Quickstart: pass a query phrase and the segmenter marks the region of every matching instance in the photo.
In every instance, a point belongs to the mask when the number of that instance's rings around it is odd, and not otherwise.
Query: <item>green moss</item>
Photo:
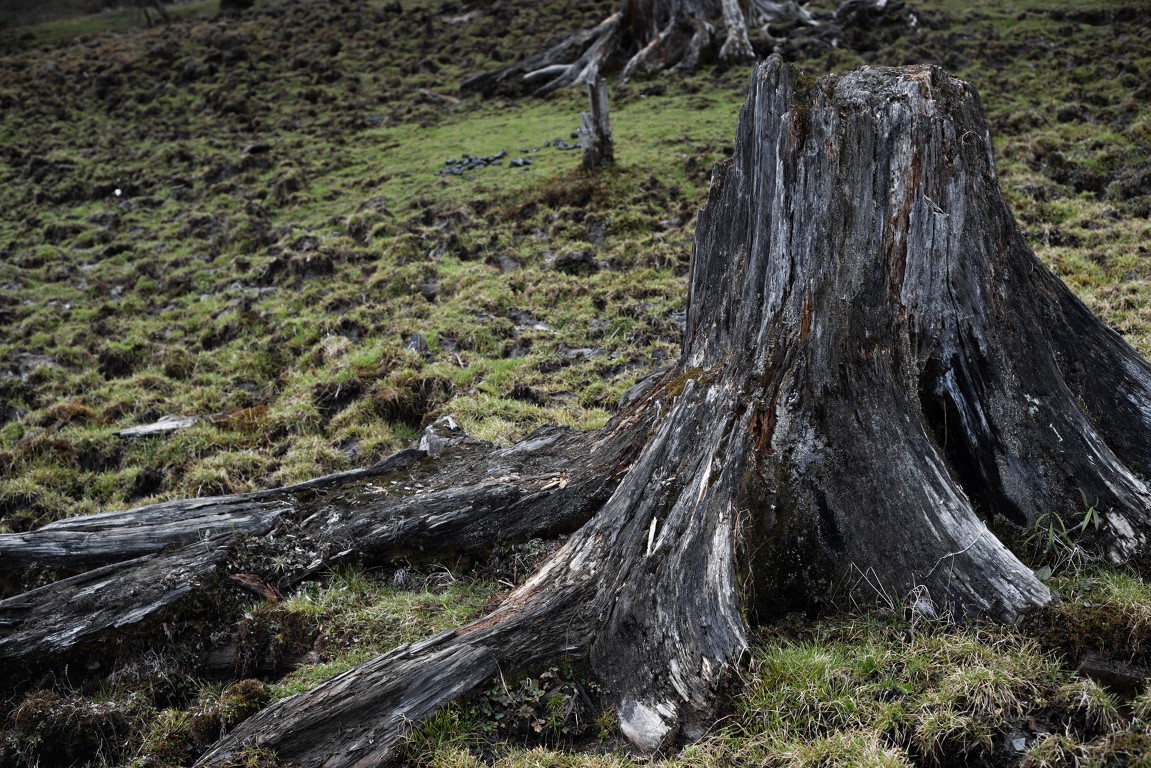
[[[1086,571],[1054,579],[1051,586],[1065,599],[1031,612],[1024,621],[1028,631],[1046,647],[1074,661],[1089,651],[1112,656],[1145,660],[1151,656],[1151,591],[1142,578],[1128,573],[1104,571]]]

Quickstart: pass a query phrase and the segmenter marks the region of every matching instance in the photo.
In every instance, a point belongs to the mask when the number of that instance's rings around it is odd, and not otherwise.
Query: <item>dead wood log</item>
[[[1104,524],[1081,543],[1117,560],[1147,566],[1148,490],[1142,480],[1151,448],[1151,367],[1089,313],[1031,254],[999,195],[986,125],[974,89],[934,68],[868,69],[801,88],[796,73],[775,58],[755,71],[733,158],[717,170],[696,237],[684,353],[677,368],[624,412],[659,413],[644,448],[611,498],[585,526],[493,615],[422,644],[405,648],[259,714],[214,748],[201,764],[220,765],[243,743],[263,744],[304,765],[367,765],[387,756],[404,719],[419,719],[487,674],[564,654],[582,655],[608,692],[627,738],[646,750],[696,736],[710,723],[718,695],[747,650],[744,616],[763,619],[785,610],[823,606],[844,589],[875,590],[892,600],[915,594],[918,611],[1008,620],[1051,599],[1048,591],[1007,545],[1048,513],[1076,522],[1088,498]],[[453,673],[426,677],[442,663]]]
[[[319,493],[374,477],[390,475],[408,469],[425,456],[425,452],[408,449],[374,466],[326,476],[297,484],[267,491],[159,503],[126,511],[111,512],[61,520],[27,533],[0,534],[0,573],[38,568],[68,570],[129,559],[223,534],[262,536],[272,531],[285,513],[295,509],[300,502]]]
[[[614,143],[610,121],[608,101],[607,82],[601,76],[588,86],[589,96],[589,112],[581,113],[581,125],[579,133],[583,148],[582,165],[589,172],[614,164]]]
[[[118,636],[181,617],[191,608],[239,606],[232,597],[248,587],[226,576],[242,573],[283,592],[316,573],[346,563],[376,563],[483,555],[498,545],[569,533],[577,529],[609,498],[630,458],[642,443],[645,421],[619,420],[611,443],[593,452],[596,435],[546,428],[512,448],[499,450],[479,441],[466,441],[434,460],[421,450],[407,449],[376,465],[269,491],[158,504],[131,510],[62,521],[29,533],[0,535],[0,565],[11,573],[34,569],[73,571],[99,563],[103,566],[0,601],[0,663],[8,664],[0,682],[32,681],[32,673],[81,654],[93,665],[120,654]]]

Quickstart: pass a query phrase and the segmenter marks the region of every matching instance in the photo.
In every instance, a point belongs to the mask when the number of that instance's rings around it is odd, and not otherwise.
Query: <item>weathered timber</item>
[[[47,585],[0,602],[0,657],[6,662],[31,660],[38,662],[68,651],[81,644],[91,642],[160,614],[196,591],[214,576],[225,559],[226,551],[220,539],[210,539],[170,553],[151,555],[105,566]]]
[[[112,564],[0,601],[0,660],[28,662],[38,669],[83,650],[91,662],[115,657],[119,652],[114,637],[145,622],[159,623],[191,604],[227,603],[219,597],[251,586],[224,576],[251,571],[273,589],[285,590],[316,573],[344,563],[374,563],[485,555],[493,546],[569,533],[579,528],[609,497],[642,439],[644,421],[620,421],[615,440],[593,453],[596,435],[546,428],[512,448],[496,450],[488,444],[468,439],[437,460],[420,450],[407,449],[374,466],[267,491],[159,504],[124,511],[62,521],[29,533],[0,535],[0,562],[9,573],[34,568],[69,569]],[[99,594],[96,604],[86,596]]]
[[[480,550],[486,542],[574,530],[563,545],[491,614],[459,628],[385,654],[308,692],[276,702],[214,745],[199,765],[224,765],[255,745],[299,766],[368,766],[388,758],[407,727],[492,677],[566,655],[581,658],[617,712],[622,732],[640,749],[657,750],[703,733],[747,653],[747,621],[765,621],[792,609],[816,610],[845,595],[891,601],[911,598],[918,612],[1009,621],[1052,596],[1010,547],[1052,514],[1077,533],[1079,546],[1146,571],[1149,493],[1143,480],[1151,462],[1151,366],[1089,312],[1030,252],[999,193],[985,120],[973,88],[935,68],[869,69],[807,83],[775,56],[755,69],[731,159],[717,167],[695,238],[683,351],[677,366],[636,386],[607,427],[588,434],[546,429],[505,450],[465,440],[389,474],[335,482],[295,500],[267,535],[230,537],[231,546],[257,547],[289,534],[306,555],[280,579],[305,579],[317,565]],[[34,591],[5,602],[6,619],[44,603],[49,591]],[[1078,527],[1087,504],[1098,510],[1099,527]],[[128,579],[134,563],[109,566]],[[61,596],[85,588],[61,581]],[[225,558],[212,573],[231,573]]]
[[[222,534],[264,535],[272,531],[285,513],[294,510],[301,500],[374,477],[391,475],[408,469],[425,456],[425,452],[409,449],[398,453],[371,467],[333,474],[297,484],[267,491],[159,503],[134,509],[60,520],[32,532],[0,535],[0,572],[42,568],[72,570],[86,566],[122,561]]]
[[[582,165],[586,171],[595,171],[614,163],[614,144],[609,113],[607,82],[604,78],[600,77],[588,86],[589,96],[589,111],[581,114],[580,140],[583,146]]]
[[[117,436],[124,438],[135,438],[151,436],[189,429],[199,423],[199,419],[195,417],[182,417],[166,416],[153,423],[124,429],[116,432]]]
[[[18,571],[31,568],[72,569],[125,560],[229,532],[258,536],[271,532],[288,503],[254,495],[233,495],[220,497],[163,503],[125,512],[113,512],[59,521],[32,532],[0,535],[0,571]]]

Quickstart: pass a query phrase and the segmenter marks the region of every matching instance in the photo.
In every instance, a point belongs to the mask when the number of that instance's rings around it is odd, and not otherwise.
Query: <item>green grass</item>
[[[23,15],[14,11],[0,18],[0,54],[33,49],[39,47],[50,48],[84,36],[117,32],[131,32],[146,25],[143,13],[124,2],[124,7],[110,7],[103,3],[86,0],[53,0],[37,3],[34,9]],[[195,19],[208,18],[218,12],[218,0],[194,0],[165,6],[174,19]],[[157,14],[150,10],[150,17],[155,21]]]
[[[753,647],[753,659],[731,711],[708,736],[655,765],[889,766],[991,764],[993,750],[1011,724],[1032,723],[1040,732],[1028,735],[1020,765],[1102,765],[1135,752],[1147,739],[1146,713],[1151,690],[1121,711],[1114,696],[1093,680],[1076,676],[1073,668],[1052,658],[1039,644],[1015,628],[990,626],[966,627],[919,619],[909,622],[896,613],[878,612],[867,615],[844,615],[803,627],[799,632],[765,633]],[[618,748],[618,735],[609,745],[578,754],[544,745],[528,749],[492,739],[479,706],[464,702],[446,708],[411,735],[406,754],[412,764],[442,768],[488,764],[499,766],[638,766],[649,762]],[[1106,581],[1120,577],[1105,572],[1098,577]]]

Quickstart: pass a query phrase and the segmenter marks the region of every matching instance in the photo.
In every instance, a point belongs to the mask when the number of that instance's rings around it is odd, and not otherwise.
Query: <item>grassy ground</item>
[[[729,148],[748,73],[713,69],[628,84],[612,93],[619,167],[593,178],[580,172],[578,153],[559,149],[578,125],[579,92],[542,100],[459,94],[460,79],[540,46],[553,32],[596,22],[612,11],[612,2],[455,4],[422,0],[315,3],[267,0],[234,19],[215,19],[213,2],[186,4],[172,26],[111,32],[100,16],[0,34],[0,429],[0,530],[28,530],[59,518],[166,499],[269,487],[370,463],[410,443],[427,420],[451,412],[471,434],[506,444],[544,423],[600,426],[633,380],[677,356],[695,212],[705,199],[710,168]],[[718,733],[674,760],[774,764],[1097,764],[1142,739],[1146,697],[1118,703],[1071,671],[1085,650],[1143,663],[1142,637],[1147,596],[1139,579],[1092,570],[1064,568],[1065,614],[1018,629],[955,628],[911,622],[895,609],[764,631],[751,678]],[[815,74],[870,64],[937,63],[977,85],[987,111],[1005,194],[1036,253],[1142,353],[1151,352],[1147,248],[1151,246],[1151,29],[1132,2],[920,1],[917,32],[860,50],[793,49],[790,56]],[[277,606],[253,606],[243,630],[259,683],[238,692],[200,679],[182,658],[148,658],[96,691],[49,690],[7,706],[0,766],[53,743],[53,722],[100,711],[97,741],[77,750],[107,764],[180,764],[208,738],[269,697],[286,695],[403,640],[473,617],[545,547],[535,545],[474,576],[411,569],[338,574]],[[539,672],[445,714],[411,746],[410,759],[448,765],[495,759],[507,765],[623,764],[609,714],[580,710],[579,672],[559,668]],[[115,433],[165,416],[196,416],[197,426],[172,435],[130,440]],[[1036,565],[1074,560],[1072,543],[1055,538],[1037,549]],[[447,161],[502,153],[502,164],[452,176]],[[587,749],[603,735],[602,756],[575,757],[547,750],[576,740]],[[1078,646],[1063,647],[1050,624],[1080,626]],[[541,744],[531,753],[492,745],[501,735]]]

